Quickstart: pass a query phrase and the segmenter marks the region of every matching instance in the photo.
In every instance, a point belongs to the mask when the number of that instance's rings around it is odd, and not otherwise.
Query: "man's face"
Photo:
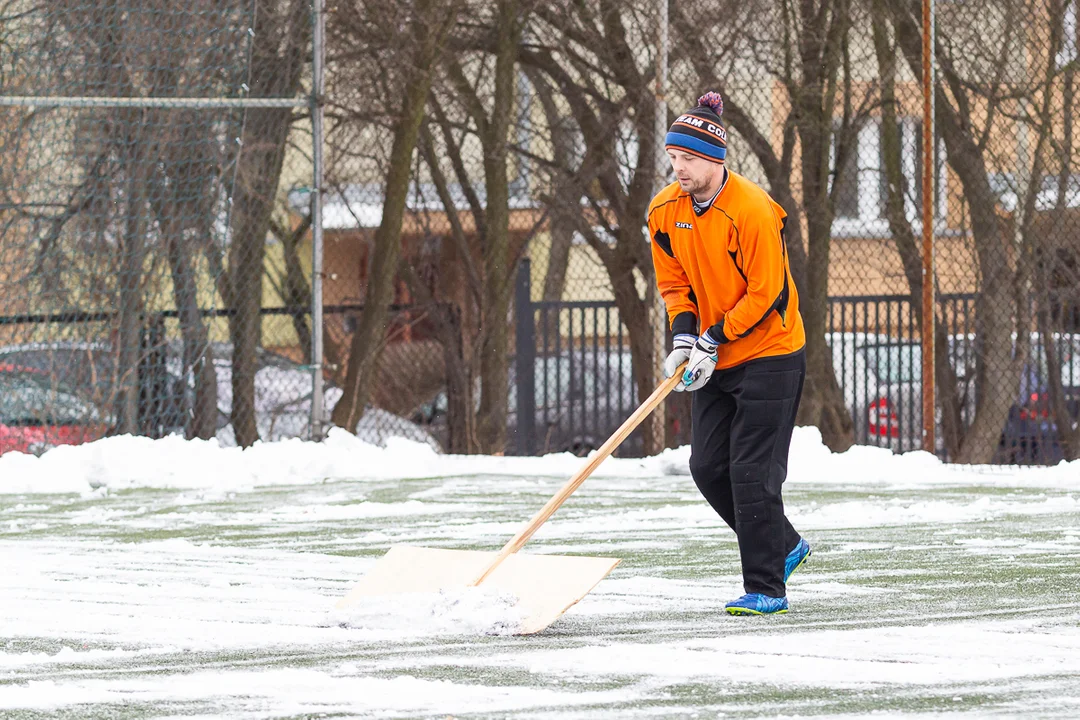
[[[682,190],[695,195],[703,194],[710,189],[717,173],[722,171],[722,164],[710,161],[692,154],[669,148],[667,154]]]

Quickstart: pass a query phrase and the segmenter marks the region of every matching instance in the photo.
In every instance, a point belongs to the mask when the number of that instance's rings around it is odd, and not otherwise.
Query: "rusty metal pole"
[[[654,89],[656,108],[654,127],[656,156],[655,161],[655,178],[652,189],[655,194],[666,185],[670,166],[664,146],[664,140],[668,127],[669,53],[670,45],[669,0],[658,0],[656,5],[657,15],[657,40],[656,77]],[[661,359],[667,354],[668,326],[666,306],[654,282],[650,282],[646,292],[646,299],[650,306],[651,325],[654,333],[653,340],[654,351]],[[646,449],[646,455],[660,452],[666,445],[668,404],[662,402],[646,422],[652,423],[654,441],[654,447]],[[654,381],[663,381],[662,363],[653,363]]]
[[[923,92],[922,231],[923,269],[921,343],[922,351],[922,387],[923,449],[931,453],[935,452],[935,332],[936,328],[934,216],[935,198],[935,157],[934,77],[935,73],[934,40],[934,0],[922,0],[922,88]]]

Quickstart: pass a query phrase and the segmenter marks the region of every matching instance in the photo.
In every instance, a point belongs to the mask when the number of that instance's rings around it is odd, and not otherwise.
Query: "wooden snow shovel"
[[[521,612],[523,623],[517,634],[531,634],[543,630],[599,583],[621,560],[597,557],[517,554],[517,552],[583,482],[660,403],[673,389],[681,377],[681,371],[666,379],[600,448],[596,453],[499,552],[440,549],[395,545],[336,606],[340,609],[356,605],[368,597],[408,593],[428,593],[480,585],[509,593],[517,598],[516,608]]]

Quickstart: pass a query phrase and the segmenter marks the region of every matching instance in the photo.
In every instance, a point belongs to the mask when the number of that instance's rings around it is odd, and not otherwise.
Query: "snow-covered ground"
[[[322,445],[287,441],[244,450],[171,438],[155,441],[126,437],[52,450],[41,457],[0,455],[0,716],[7,718],[521,717],[572,718],[924,716],[1080,717],[1080,462],[1035,470],[946,466],[922,452],[898,457],[870,447],[832,455],[812,428],[796,431],[785,496],[790,517],[814,546],[814,557],[789,583],[790,614],[772,618],[732,618],[720,612],[724,603],[742,593],[734,537],[700,498],[687,473],[687,448],[642,460],[608,459],[528,545],[528,552],[600,555],[623,558],[612,574],[542,635],[523,637],[503,633],[513,608],[480,590],[337,611],[333,605],[392,544],[497,550],[582,464],[579,458],[446,457],[404,440],[379,449],[337,432]]]

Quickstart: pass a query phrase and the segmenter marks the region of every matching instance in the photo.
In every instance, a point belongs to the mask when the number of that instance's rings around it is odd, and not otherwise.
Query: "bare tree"
[[[300,255],[301,241],[311,230],[312,214],[308,211],[294,227],[288,228],[276,219],[271,219],[270,231],[283,247],[283,267],[268,268],[267,279],[288,307],[309,309],[312,301],[311,289]],[[300,312],[292,314],[292,324],[298,340],[301,355],[306,358],[311,357],[312,341],[311,329],[307,321],[306,314]],[[333,348],[326,348],[327,356],[337,356]],[[333,344],[333,339],[327,338],[327,344]]]
[[[472,211],[477,220],[480,265],[470,271],[480,277],[480,330],[476,345],[480,372],[480,401],[477,422],[477,441],[482,452],[505,452],[506,442],[510,296],[516,263],[510,237],[510,192],[508,170],[509,149],[508,142],[518,81],[517,56],[523,23],[521,8],[515,0],[500,0],[491,6],[492,17],[482,24],[492,33],[493,45],[490,58],[479,58],[474,76],[470,77],[465,65],[470,57],[460,54],[447,58],[446,83],[482,148],[484,200],[480,201],[475,190],[471,189]],[[463,187],[472,187],[459,144],[454,150],[459,180]],[[447,107],[440,107],[446,131]],[[463,256],[463,262],[473,263],[470,253]],[[450,140],[452,133],[444,132],[444,138]]]
[[[265,247],[292,122],[292,111],[286,108],[247,110],[244,122],[233,203],[231,236],[228,251],[228,276],[223,275],[218,287],[232,313],[229,322],[232,345],[232,393],[231,420],[238,444],[248,446],[258,440],[255,409],[256,352],[261,343],[262,305]],[[294,97],[299,90],[304,70],[310,59],[311,22],[310,3],[305,0],[260,0],[249,69],[251,97]]]
[[[949,163],[961,181],[967,204],[980,280],[976,304],[976,334],[977,342],[975,391],[978,402],[970,427],[961,435],[954,459],[960,463],[989,462],[997,449],[1003,424],[1017,394],[1022,370],[1030,357],[1033,322],[1031,307],[1036,239],[1031,231],[1033,214],[1045,160],[1045,149],[1052,133],[1050,80],[1054,73],[1054,52],[1049,53],[1041,73],[1036,68],[1036,80],[1016,79],[1008,69],[1015,68],[1027,76],[1028,68],[1017,68],[1015,54],[1028,42],[1014,33],[1031,24],[1030,7],[1019,1],[1007,0],[992,7],[995,12],[973,17],[969,8],[941,19],[957,30],[950,35],[939,34],[935,49],[940,75],[935,90],[936,121],[941,130]],[[1016,204],[1011,222],[996,211],[998,196],[990,187],[990,167],[1001,167],[1003,158],[995,157],[990,128],[1001,117],[1011,120],[1028,143],[1030,130],[1035,132],[1034,146],[1021,148],[1024,155],[1009,162],[1026,181],[1015,186]],[[918,4],[896,3],[889,6],[899,47],[913,72],[921,72],[922,54]]]
[[[550,79],[534,70],[526,71],[541,105],[550,139],[553,177],[551,195],[546,201],[551,209],[549,233],[550,243],[542,293],[543,301],[560,301],[564,294],[571,249],[577,227],[584,223],[581,200],[584,192],[574,173],[580,169],[576,153],[574,120],[565,98],[558,95],[556,89],[551,86]],[[551,337],[557,329],[550,327],[543,337]]]
[[[216,429],[216,379],[208,348],[207,330],[198,305],[197,253],[213,237],[215,210],[223,195],[221,136],[228,128],[212,111],[144,108],[121,108],[107,113],[88,109],[79,112],[71,148],[83,151],[71,161],[82,165],[84,180],[69,211],[53,219],[46,246],[58,241],[64,226],[72,221],[73,237],[87,237],[91,256],[105,254],[114,257],[112,279],[100,285],[114,285],[120,298],[116,340],[118,365],[115,400],[119,432],[139,432],[145,403],[140,401],[140,367],[146,353],[141,340],[148,321],[148,294],[158,286],[152,269],[165,259],[171,275],[173,296],[184,341],[184,373],[195,371],[195,398],[188,430],[194,436],[211,437]],[[83,58],[81,81],[90,94],[119,95],[134,98],[226,93],[227,68],[239,68],[243,59],[226,46],[197,49],[185,38],[207,36],[241,19],[244,13],[221,7],[217,13],[192,8],[188,16],[169,11],[157,0],[146,0],[125,17],[116,5],[54,4],[48,17],[53,28],[32,52],[44,56],[43,65],[54,82],[62,82],[69,65],[60,59],[72,54]],[[65,266],[63,276],[81,275],[93,267],[92,261],[82,261],[76,274]],[[109,242],[110,235],[120,238],[119,246]]]
[[[772,195],[788,214],[786,240],[807,334],[807,377],[797,422],[819,426],[824,442],[834,450],[844,450],[853,443],[853,424],[837,382],[829,347],[826,342],[829,256],[837,191],[842,187],[847,158],[855,151],[858,134],[870,113],[870,103],[853,92],[848,51],[852,8],[849,0],[784,0],[776,3],[731,3],[724,9],[722,27],[702,18],[692,5],[673,4],[673,55],[692,66],[700,90],[716,89],[726,97],[724,119],[760,165]],[[761,92],[759,83],[746,82],[745,68],[747,58],[760,69],[771,91]],[[756,103],[768,103],[780,117],[763,126],[753,110]],[[780,85],[789,105],[776,107],[770,83]],[[731,17],[739,18],[740,33],[730,33]],[[772,133],[772,126],[780,128],[778,145]],[[796,148],[799,153],[799,174],[795,174]],[[803,219],[807,228],[805,240],[802,235]]]
[[[558,176],[583,192],[590,211],[579,216],[577,229],[606,269],[622,322],[628,330],[635,384],[640,398],[653,391],[656,365],[655,334],[649,300],[654,284],[651,257],[642,229],[649,201],[657,187],[655,120],[659,108],[651,86],[656,70],[649,53],[641,54],[637,39],[651,37],[655,17],[637,5],[603,1],[595,3],[577,3],[564,7],[543,6],[536,8],[540,24],[534,34],[537,39],[522,48],[522,63],[548,78],[570,109],[584,148],[583,157],[573,166],[561,168]],[[647,453],[660,449],[664,432],[653,417],[641,427]]]
[[[391,86],[402,100],[399,107],[389,108],[393,138],[386,178],[386,188],[380,224],[375,234],[374,248],[361,321],[352,339],[342,397],[333,409],[332,420],[337,426],[353,429],[364,411],[386,329],[387,311],[393,297],[393,284],[398,274],[401,251],[400,238],[411,175],[411,163],[418,139],[434,68],[441,55],[446,34],[457,19],[458,4],[421,0],[403,2],[380,5],[361,3],[359,7],[336,12],[335,17],[343,42],[353,35],[361,49],[370,52],[388,52],[394,63]],[[382,33],[381,43],[373,38],[373,33]],[[391,53],[391,45],[403,49]]]
[[[881,86],[881,140],[886,193],[885,215],[900,257],[912,300],[911,306],[920,329],[925,327],[922,304],[917,299],[922,297],[924,279],[921,247],[907,215],[906,204],[914,195],[914,188],[909,188],[902,165],[903,146],[898,116],[900,109],[896,89],[896,80],[900,62],[887,18],[887,9],[883,0],[873,0],[871,18],[872,35]],[[944,445],[950,457],[956,457],[964,430],[962,418],[966,388],[959,385],[957,369],[952,366],[949,340],[945,324],[935,323],[935,382],[938,392],[938,404],[942,412],[942,432]],[[921,152],[921,148],[909,148],[907,152]],[[924,198],[922,202],[934,202]]]
[[[1075,55],[1060,69],[1062,138],[1052,149],[1052,159],[1058,166],[1053,210],[1049,214],[1049,222],[1034,231],[1042,241],[1038,254],[1036,285],[1039,289],[1039,303],[1038,328],[1044,344],[1047,363],[1047,386],[1050,407],[1061,437],[1064,457],[1068,460],[1080,459],[1080,418],[1074,420],[1067,404],[1062,374],[1063,358],[1056,338],[1074,337],[1080,329],[1080,243],[1068,244],[1066,211],[1069,187],[1073,177],[1075,124],[1075,78],[1078,64]],[[1076,38],[1066,38],[1063,31],[1067,3],[1057,0],[1050,0],[1047,7],[1051,31],[1048,52],[1056,60],[1067,44],[1072,44],[1074,54]],[[1049,82],[1041,91],[1056,98],[1055,85]],[[1080,378],[1072,377],[1075,384]]]
[[[852,109],[853,100],[845,61],[851,21],[850,0],[800,0],[782,3],[785,31],[798,55],[786,57],[785,65],[789,70],[785,77],[801,145],[803,203],[807,210],[807,267],[806,286],[800,292],[800,303],[807,334],[807,376],[798,422],[818,426],[827,445],[836,450],[844,449],[853,442],[853,421],[845,406],[836,378],[830,351],[824,340],[827,330],[829,256],[836,197],[830,193],[830,178],[834,167],[843,169],[845,156],[852,151],[858,122]],[[842,104],[842,133],[835,144],[835,159],[831,157],[834,141],[834,121],[838,99]],[[845,84],[838,88],[843,67]]]

